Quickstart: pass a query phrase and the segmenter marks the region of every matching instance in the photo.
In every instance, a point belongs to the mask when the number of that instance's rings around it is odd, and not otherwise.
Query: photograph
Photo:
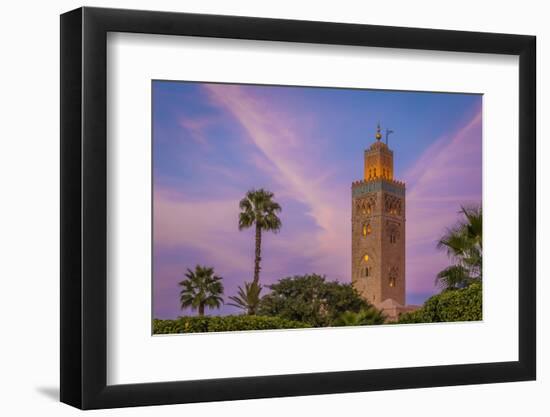
[[[326,327],[482,321],[482,94],[219,83],[172,80],[152,80],[152,240],[153,335],[162,334],[318,328]]]

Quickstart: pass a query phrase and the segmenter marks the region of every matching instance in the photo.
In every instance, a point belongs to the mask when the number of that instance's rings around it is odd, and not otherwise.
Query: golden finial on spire
[[[377,132],[375,136],[378,142],[382,137],[382,136],[380,128],[380,123],[378,123],[377,128]]]

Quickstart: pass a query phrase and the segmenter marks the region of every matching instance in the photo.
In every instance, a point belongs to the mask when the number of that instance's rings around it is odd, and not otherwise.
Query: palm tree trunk
[[[204,304],[200,303],[202,304],[199,304],[198,313],[200,317],[204,316],[204,306],[205,308]]]
[[[253,283],[258,284],[259,282],[260,269],[261,253],[261,227],[257,224],[256,223],[255,244],[255,259],[254,276]]]

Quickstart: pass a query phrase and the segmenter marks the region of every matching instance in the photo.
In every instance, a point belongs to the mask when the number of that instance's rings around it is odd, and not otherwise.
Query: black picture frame
[[[61,401],[82,409],[89,409],[321,394],[534,380],[536,376],[536,201],[536,38],[532,36],[274,19],[95,8],[85,7],[63,14],[61,18],[61,355]],[[120,32],[276,41],[500,54],[519,56],[519,293],[519,361],[507,362],[265,376],[118,385],[107,386],[107,303],[107,172],[106,49],[108,32]]]

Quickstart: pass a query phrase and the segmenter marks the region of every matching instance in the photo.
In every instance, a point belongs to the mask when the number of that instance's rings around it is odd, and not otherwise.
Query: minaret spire
[[[378,122],[377,127],[377,132],[375,136],[377,140],[377,142],[378,140],[379,142],[382,137],[380,125],[380,122]]]

